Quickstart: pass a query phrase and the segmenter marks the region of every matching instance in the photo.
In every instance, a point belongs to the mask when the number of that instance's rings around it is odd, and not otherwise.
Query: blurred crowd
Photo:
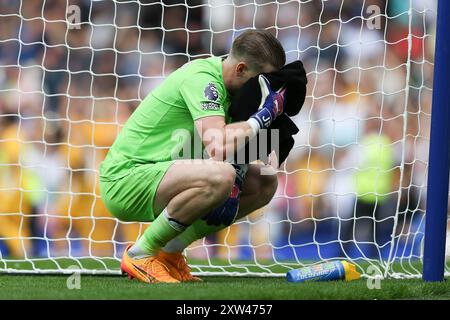
[[[308,74],[308,94],[302,110],[294,119],[300,129],[294,149],[280,169],[278,192],[271,204],[228,229],[195,245],[189,252],[193,256],[248,257],[255,253],[257,259],[324,257],[359,255],[380,259],[393,248],[394,253],[406,256],[415,254],[413,249],[400,248],[399,243],[409,243],[413,248],[422,233],[431,106],[436,0],[415,0],[408,16],[409,1],[399,0],[274,1],[222,0],[164,1],[2,0],[0,6],[0,256],[22,257],[89,256],[120,256],[123,245],[136,239],[146,224],[121,223],[112,218],[99,197],[98,167],[124,123],[143,98],[171,72],[192,59],[226,55],[234,37],[247,28],[267,28],[275,34],[286,50],[288,62],[302,59]]]

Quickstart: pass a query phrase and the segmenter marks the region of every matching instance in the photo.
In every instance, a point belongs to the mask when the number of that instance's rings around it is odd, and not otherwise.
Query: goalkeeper
[[[192,275],[182,252],[191,243],[230,225],[236,220],[264,206],[272,199],[277,187],[277,175],[263,175],[261,169],[270,165],[256,164],[237,166],[226,162],[226,155],[237,151],[241,146],[237,142],[256,135],[260,129],[266,128],[282,113],[284,105],[284,91],[274,92],[266,78],[259,76],[259,82],[263,95],[260,108],[248,121],[231,123],[228,111],[232,96],[250,79],[262,73],[269,73],[280,69],[285,63],[285,53],[279,41],[267,31],[251,30],[243,33],[234,40],[229,56],[223,60],[218,57],[194,60],[175,71],[145,98],[128,120],[100,166],[100,192],[105,205],[114,216],[123,221],[152,222],[135,244],[125,249],[121,265],[122,271],[132,278],[149,283],[163,282],[168,283],[201,280]],[[210,158],[206,160],[188,160],[194,157],[191,153],[183,155],[185,159],[175,159],[182,146],[193,146],[196,134],[201,138],[203,146]],[[182,132],[189,134],[173,134]]]

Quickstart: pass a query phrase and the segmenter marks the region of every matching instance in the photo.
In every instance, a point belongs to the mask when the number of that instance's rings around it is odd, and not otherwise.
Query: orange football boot
[[[121,264],[121,269],[123,274],[127,274],[129,279],[131,280],[135,278],[142,282],[149,283],[177,283],[181,282],[170,275],[169,269],[161,259],[156,256],[140,259],[133,259],[128,255],[128,251],[131,245],[125,249],[122,259]]]
[[[171,253],[160,251],[158,254],[158,258],[168,267],[170,275],[179,281],[184,282],[196,282],[203,280],[197,277],[196,277],[191,274],[191,270],[187,263],[185,256],[181,253]]]

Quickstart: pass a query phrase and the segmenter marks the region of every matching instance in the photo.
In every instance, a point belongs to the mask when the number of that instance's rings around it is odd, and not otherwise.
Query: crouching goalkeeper
[[[192,275],[182,252],[193,242],[228,226],[238,219],[265,205],[272,199],[277,187],[276,175],[261,175],[262,165],[235,166],[224,161],[226,156],[240,147],[237,142],[256,135],[260,129],[267,128],[276,117],[282,113],[284,104],[284,91],[274,92],[263,75],[259,78],[263,96],[260,109],[247,121],[231,123],[228,114],[231,98],[249,79],[263,73],[269,73],[280,69],[285,63],[285,53],[279,41],[267,31],[252,30],[243,33],[233,41],[231,53],[223,60],[218,57],[194,60],[174,72],[145,98],[128,120],[100,166],[100,184],[101,196],[107,208],[114,216],[123,221],[152,222],[135,244],[124,250],[121,267],[130,279],[134,278],[147,283],[172,283],[201,280]],[[195,132],[201,138],[204,147],[210,156],[207,160],[174,159],[175,150],[181,145],[193,145]],[[222,139],[211,139],[211,132],[219,132]],[[181,130],[190,134],[173,135]]]

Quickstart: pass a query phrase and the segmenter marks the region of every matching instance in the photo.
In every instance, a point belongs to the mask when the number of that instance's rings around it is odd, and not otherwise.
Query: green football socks
[[[181,252],[192,243],[197,240],[202,238],[210,234],[215,233],[225,228],[225,225],[215,226],[217,225],[208,225],[204,219],[198,219],[188,227],[187,226],[186,230],[170,241],[163,247],[163,251],[171,253],[176,252]]]
[[[186,230],[186,226],[170,218],[166,208],[145,231],[143,235],[138,240],[128,251],[129,256],[135,259],[140,259],[151,256],[155,256],[160,250],[163,247],[170,241]]]

